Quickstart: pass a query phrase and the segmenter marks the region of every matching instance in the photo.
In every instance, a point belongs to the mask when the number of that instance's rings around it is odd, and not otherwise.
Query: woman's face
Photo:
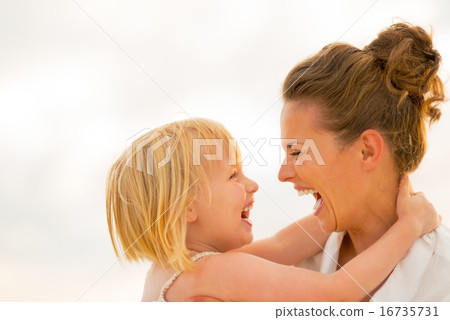
[[[306,100],[286,101],[281,116],[281,134],[283,141],[283,147],[286,153],[286,164],[282,165],[279,171],[279,180],[283,182],[292,182],[300,197],[304,190],[312,189],[318,192],[313,195],[317,201],[313,211],[318,218],[323,230],[327,232],[349,230],[361,223],[357,218],[357,214],[353,215],[352,208],[357,208],[357,204],[351,200],[357,198],[358,186],[357,176],[358,168],[358,162],[355,156],[356,148],[352,145],[343,149],[337,142],[333,133],[320,128],[317,115],[318,107],[316,103]]]

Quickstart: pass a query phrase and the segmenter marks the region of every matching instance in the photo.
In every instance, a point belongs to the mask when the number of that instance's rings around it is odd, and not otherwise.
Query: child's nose
[[[248,179],[248,183],[246,185],[246,191],[249,193],[255,193],[259,188],[258,184],[254,181],[250,179]]]

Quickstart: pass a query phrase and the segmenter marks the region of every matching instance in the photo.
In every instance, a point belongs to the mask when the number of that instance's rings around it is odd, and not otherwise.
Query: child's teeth
[[[243,210],[245,212],[246,212],[250,209],[248,207]]]

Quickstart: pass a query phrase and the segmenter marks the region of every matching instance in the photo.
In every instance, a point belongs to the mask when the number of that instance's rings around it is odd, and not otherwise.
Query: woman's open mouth
[[[305,189],[299,190],[297,189],[298,196],[300,197],[306,195],[312,194],[316,200],[316,202],[313,208],[313,212],[312,213],[316,215],[322,206],[323,206],[324,202],[322,197],[318,191],[314,189]]]
[[[313,214],[316,215],[322,207],[324,203],[323,199],[319,193],[317,193],[315,194],[316,202],[313,208]]]

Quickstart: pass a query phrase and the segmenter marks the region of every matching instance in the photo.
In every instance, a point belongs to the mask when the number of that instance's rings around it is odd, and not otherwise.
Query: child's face
[[[258,189],[258,184],[244,175],[240,166],[228,165],[228,156],[224,160],[211,162],[207,171],[207,175],[209,182],[211,198],[209,202],[207,191],[203,190],[192,206],[193,212],[197,216],[197,220],[188,227],[188,236],[194,237],[196,242],[204,242],[208,246],[210,250],[214,249],[223,252],[238,248],[249,243],[253,240],[252,227],[252,222],[248,219],[254,202],[254,194]]]

